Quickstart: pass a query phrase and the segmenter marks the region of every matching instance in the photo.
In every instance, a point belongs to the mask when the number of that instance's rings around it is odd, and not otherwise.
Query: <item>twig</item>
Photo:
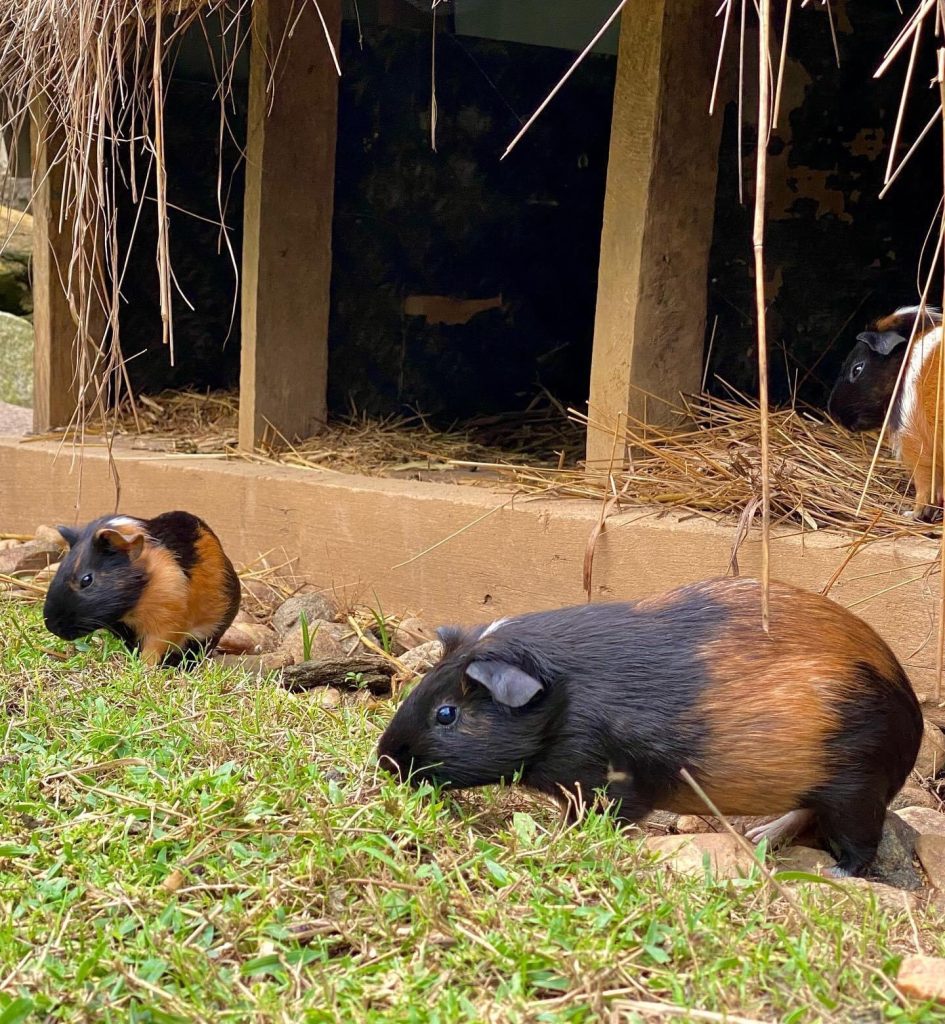
[[[770,124],[770,83],[767,67],[770,7],[770,0],[760,0],[759,17],[759,104],[753,244],[755,269],[758,352],[760,431],[762,494],[762,548],[761,571],[762,593],[762,624],[765,632],[769,632],[770,532],[770,477],[769,454],[768,367],[764,265],[764,241],[767,147]]]
[[[504,160],[521,139],[593,48],[618,16],[628,0],[620,0],[616,8],[559,81],[511,141],[499,160]]]

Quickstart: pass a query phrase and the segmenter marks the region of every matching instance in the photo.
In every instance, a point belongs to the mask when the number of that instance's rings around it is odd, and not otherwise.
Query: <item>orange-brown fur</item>
[[[140,658],[148,664],[158,664],[171,649],[183,646],[188,639],[206,640],[214,636],[226,616],[229,596],[221,590],[220,583],[225,571],[225,557],[218,541],[211,533],[201,529],[196,545],[197,559],[189,580],[172,554],[165,548],[147,540],[140,556],[150,579],[137,605],[123,621],[141,638]],[[122,532],[128,534],[129,528],[123,527]]]
[[[757,588],[733,589],[720,586],[718,597],[734,609],[748,612],[748,627],[735,619],[704,651],[715,683],[692,711],[693,720],[706,723],[711,740],[703,764],[693,773],[723,814],[757,814],[760,800],[774,814],[798,808],[801,797],[836,774],[838,765],[825,762],[826,741],[841,725],[837,712],[838,701],[859,684],[851,671],[858,661],[871,664],[892,687],[899,674],[893,653],[867,625],[824,597],[772,582],[770,632],[766,637],[761,628]],[[683,813],[705,813],[705,804],[687,786],[680,786],[665,809]],[[818,653],[811,655],[810,638],[812,631],[819,637]],[[733,691],[742,698],[736,705],[731,699]]]

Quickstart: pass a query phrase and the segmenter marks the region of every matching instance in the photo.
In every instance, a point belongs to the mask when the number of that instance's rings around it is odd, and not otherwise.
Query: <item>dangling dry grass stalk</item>
[[[770,80],[768,72],[770,0],[760,0],[759,17],[759,106],[753,239],[756,303],[759,381],[760,440],[762,490],[762,549],[761,570],[762,592],[762,624],[766,633],[769,629],[770,535],[770,478],[769,443],[768,363],[764,263],[764,241],[767,151],[770,120]]]

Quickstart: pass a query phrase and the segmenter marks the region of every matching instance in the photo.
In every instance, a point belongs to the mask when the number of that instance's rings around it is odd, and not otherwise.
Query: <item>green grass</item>
[[[453,798],[428,790],[411,792],[375,772],[371,751],[391,709],[364,693],[336,710],[211,664],[189,674],[146,671],[110,641],[96,637],[62,662],[43,652],[52,643],[33,608],[0,603],[0,701],[6,712],[0,759],[0,1024],[22,1021],[511,1022],[645,1020],[639,1004],[661,1002],[766,1020],[945,1020],[945,1012],[899,1002],[889,981],[903,952],[945,952],[941,920],[887,914],[870,895],[814,883],[791,884],[810,928],[761,877],[735,883],[673,877],[603,815],[567,831],[549,808],[514,789]]]

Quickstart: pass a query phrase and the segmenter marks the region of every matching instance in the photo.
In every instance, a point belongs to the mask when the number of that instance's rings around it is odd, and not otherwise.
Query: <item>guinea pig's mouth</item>
[[[402,782],[417,787],[422,781],[438,782],[434,765],[428,765],[420,763],[408,752],[398,752],[394,754],[381,753],[378,757],[379,766]]]
[[[69,641],[75,640],[87,634],[89,631],[80,626],[66,626],[46,620],[45,625],[48,631],[61,639]]]

